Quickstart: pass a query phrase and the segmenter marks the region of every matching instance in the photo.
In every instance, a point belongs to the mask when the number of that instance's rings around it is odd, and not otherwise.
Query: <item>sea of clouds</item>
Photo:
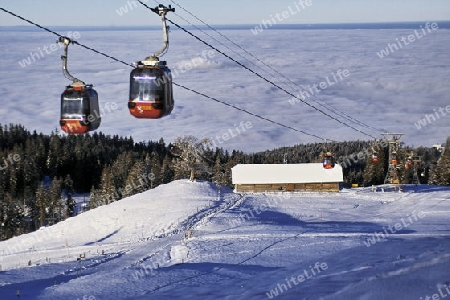
[[[413,33],[412,29],[310,30],[281,30],[271,29],[254,36],[250,30],[226,30],[222,32],[265,63],[306,89],[327,80],[333,84],[315,93],[323,101],[319,105],[314,97],[305,98],[308,102],[349,124],[379,138],[379,132],[403,132],[405,144],[428,146],[445,141],[450,131],[450,114],[441,117],[419,129],[414,123],[450,103],[449,96],[450,58],[447,53],[450,42],[450,30],[440,29],[382,58],[376,54],[398,38]],[[162,136],[167,143],[182,135],[192,135],[214,139],[236,129],[243,122],[251,122],[253,126],[218,145],[227,149],[236,149],[250,152],[310,142],[321,142],[318,139],[278,126],[179,88],[174,87],[175,107],[171,115],[159,120],[140,120],[130,116],[127,108],[130,68],[75,45],[69,48],[68,70],[76,77],[95,86],[102,104],[117,102],[117,109],[104,113],[100,130],[106,134],[132,136],[135,141],[159,140]],[[204,54],[211,49],[178,29],[170,33],[170,49],[164,57],[172,70],[178,70],[173,81],[280,123],[320,136],[339,141],[371,138],[344,126],[300,102],[294,105],[288,101],[293,98],[217,53],[209,56]],[[26,32],[0,31],[0,100],[0,124],[21,123],[30,131],[49,133],[59,128],[60,96],[69,81],[62,75],[60,57],[62,49],[49,48],[56,42],[56,37],[46,32]],[[146,31],[91,31],[80,31],[77,41],[129,63],[141,60],[161,47],[161,32],[156,30]],[[293,94],[298,94],[298,89],[256,60],[246,61],[199,31],[194,29],[194,33]],[[336,109],[378,129],[378,132],[359,126],[337,116],[332,112]],[[332,78],[340,70],[348,70],[349,76],[338,80]],[[226,45],[242,55],[246,55],[242,50],[224,40]],[[203,61],[194,65],[194,60],[203,57]],[[25,65],[23,59],[28,59],[30,63]]]

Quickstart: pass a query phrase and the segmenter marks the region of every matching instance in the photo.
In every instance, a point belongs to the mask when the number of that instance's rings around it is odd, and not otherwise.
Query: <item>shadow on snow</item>
[[[255,213],[253,217],[247,213],[248,218],[245,220],[254,221],[260,224],[265,224],[279,226],[287,226],[300,227],[301,230],[310,230],[316,233],[354,233],[371,234],[375,232],[383,232],[387,227],[387,225],[384,227],[378,224],[369,222],[360,222],[338,221],[302,221],[293,217],[293,216],[280,212],[267,210],[256,215]],[[403,230],[396,231],[396,234],[408,234],[416,232],[415,230],[401,229]],[[243,218],[241,214],[241,218]]]

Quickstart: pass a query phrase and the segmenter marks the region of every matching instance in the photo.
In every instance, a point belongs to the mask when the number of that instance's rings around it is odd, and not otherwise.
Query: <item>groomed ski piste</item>
[[[346,299],[419,299],[442,299],[450,294],[450,188],[425,185],[406,185],[401,192],[392,190],[385,186],[376,187],[377,193],[371,188],[344,189],[339,193],[319,193],[235,194],[230,188],[223,188],[220,195],[214,183],[179,180],[99,208],[88,211],[65,221],[0,243],[0,299],[74,299]]]

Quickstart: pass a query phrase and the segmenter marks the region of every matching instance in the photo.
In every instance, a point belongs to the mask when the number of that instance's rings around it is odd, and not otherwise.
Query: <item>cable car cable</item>
[[[253,65],[258,68],[270,75],[274,76],[268,72],[249,60],[245,57],[239,53],[225,45],[221,42],[212,36],[202,30],[202,29],[191,23],[187,20],[178,14],[174,14],[195,28],[201,31],[206,35],[213,39],[217,42],[219,43],[227,49],[233,52],[241,57],[246,60]],[[240,110],[242,109],[240,109],[232,105],[230,105],[219,100],[212,98],[211,99],[227,105],[231,106]],[[272,121],[263,117],[260,118],[270,121],[271,123]],[[205,95],[200,93],[200,95],[207,97],[209,97]],[[309,135],[311,135],[305,132],[301,131],[299,131],[301,132]],[[250,113],[251,115],[256,116],[258,116],[252,113]],[[319,138],[321,138],[317,136],[313,135],[312,136]],[[156,3],[159,3],[155,0],[153,1]],[[178,5],[178,4],[174,2],[174,4]],[[248,112],[244,110],[241,110],[246,112]],[[282,125],[283,127],[287,127],[283,125]],[[280,125],[279,123],[276,124]],[[290,128],[291,127],[287,126],[288,127]]]
[[[206,45],[210,47],[221,54],[234,62],[245,69],[267,82],[282,91],[294,98],[299,99],[303,103],[307,105],[315,110],[332,119],[345,126],[363,134],[372,138],[376,138],[375,137],[346,123],[341,121],[325,112],[321,110],[300,98],[299,98],[293,94],[272,81],[268,79],[236,60],[231,57],[198,37],[174,22],[167,18],[167,21],[179,28]],[[136,1],[141,2],[140,0]]]
[[[212,100],[225,105],[233,108],[258,118],[269,122],[283,127],[289,129],[317,138],[323,140],[323,138],[314,134],[309,133],[302,130],[298,129],[292,127],[267,118],[238,107],[234,105],[228,103],[209,96],[207,95],[179,84],[173,82],[173,84],[182,88]]]
[[[274,68],[267,64],[259,58],[242,47],[213,27],[208,24],[188,10],[173,0],[170,0],[171,2],[179,7],[194,18],[225,39],[254,59],[268,68],[280,76],[292,85],[296,86],[293,88],[298,88],[305,92],[309,92],[307,90]],[[378,133],[382,131],[357,119],[334,107],[328,104],[323,103],[321,98],[313,93],[312,97],[318,99],[313,101],[317,103],[321,106],[328,109],[335,114],[344,118],[351,122],[367,128],[373,131]],[[195,28],[199,30],[216,41],[229,50],[233,52],[243,58],[249,62],[253,65],[263,70],[262,68],[258,66],[242,55],[236,51],[230,48],[203,30],[179,15],[175,13],[177,16]],[[264,71],[272,76],[274,75],[264,70]],[[157,2],[156,0],[153,2]]]
[[[204,41],[200,38],[186,29],[174,22],[167,18],[167,21],[196,39],[224,56],[250,72],[280,90],[293,97],[299,99],[303,103],[307,105],[317,111],[330,118],[345,126],[372,138],[376,138],[375,137],[346,123],[341,121],[325,112],[321,110],[300,98],[296,96],[282,87],[253,70],[236,60],[220,50],[208,43]],[[144,4],[141,0],[136,0],[141,4],[147,8],[153,10],[148,5]]]
[[[1,10],[7,13],[24,21],[28,23],[38,27],[42,29],[59,37],[61,37],[63,36],[59,34],[54,31],[51,30],[40,25],[22,17],[21,16],[16,14],[1,7],[0,6],[0,10]]]
[[[254,66],[265,72],[271,76],[275,75],[271,74],[266,70],[254,63],[244,56],[238,52],[229,47],[199,27],[193,24],[185,18],[175,12],[174,14],[187,23],[194,28],[200,31],[204,34],[212,39],[230,51],[234,53],[242,58]],[[156,3],[159,3],[155,0],[153,1]],[[174,3],[177,5],[181,7],[182,8],[179,4]]]
[[[173,84],[179,87],[202,96],[206,98],[222,104],[231,107],[235,109],[271,123],[303,134],[317,138],[323,140],[324,138],[293,127],[285,125],[281,123],[259,115],[233,105],[226,102],[209,96],[205,94],[189,88],[180,84],[173,82]],[[27,22],[59,37],[65,37],[58,33],[33,22],[13,13],[1,7],[0,6],[0,10],[1,10],[11,15]],[[108,55],[97,50],[93,48],[85,46],[77,42],[71,41],[75,44],[82,46],[86,49],[102,55],[115,61],[134,68],[134,65],[125,62],[112,56]]]
[[[273,68],[268,65],[258,58],[250,53],[206,23],[195,16],[173,0],[170,0],[176,5],[177,5],[185,11],[219,34],[244,51],[249,55],[269,68],[304,91],[306,90]],[[324,104],[319,101],[313,100],[321,106],[326,108],[330,107],[337,111],[341,112],[341,114],[334,112],[336,111],[331,110],[333,113],[346,119],[353,123],[354,123],[372,130],[373,131],[379,133],[381,131],[354,118],[337,109],[334,108],[329,105]],[[276,85],[252,70],[244,65],[228,56],[212,46],[193,35],[197,39],[218,52],[245,68],[264,80],[270,83],[276,87],[286,92],[284,89]],[[374,138],[374,137],[347,124],[335,118],[312,105],[292,94],[288,93],[290,95],[325,115],[335,120],[344,125],[371,137]],[[251,63],[264,71],[268,73],[260,67],[256,65],[243,56],[222,43],[216,39],[177,14],[175,14],[188,23],[201,31],[208,36],[212,38],[231,51],[242,57]],[[183,30],[189,34],[189,32],[177,24],[176,25],[173,21],[167,20],[174,25]],[[147,8],[152,9],[140,1],[139,2]],[[312,95],[319,100],[322,100],[316,95]],[[269,73],[272,76],[274,75]]]
[[[0,6],[0,10],[1,10],[28,23],[55,35],[59,37],[61,37],[65,38],[65,36],[61,35],[58,33],[52,30],[42,26],[36,23],[22,17],[16,14],[1,7]],[[126,65],[130,66],[134,66],[130,64],[116,58],[108,55],[104,53],[85,45],[77,42],[77,41],[72,40],[72,43],[80,46],[86,49],[94,52],[101,55],[116,61]]]

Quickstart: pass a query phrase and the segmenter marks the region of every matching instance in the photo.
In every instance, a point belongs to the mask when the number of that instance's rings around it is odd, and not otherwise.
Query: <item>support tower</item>
[[[388,142],[389,148],[389,153],[388,170],[385,179],[384,184],[398,184],[400,183],[397,166],[398,166],[398,157],[401,140],[400,141],[401,137],[405,134],[401,133],[382,133],[383,138]]]

